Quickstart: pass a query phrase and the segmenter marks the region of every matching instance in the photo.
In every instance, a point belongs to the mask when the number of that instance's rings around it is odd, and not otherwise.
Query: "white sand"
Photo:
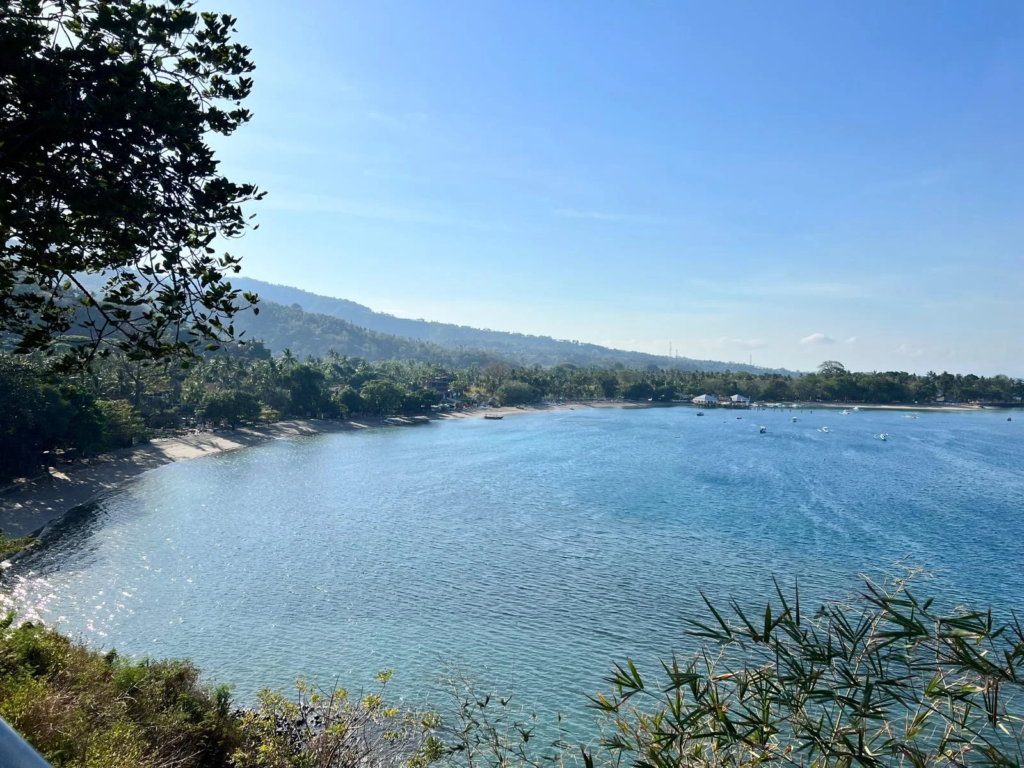
[[[328,432],[379,427],[383,425],[381,418],[359,418],[343,422],[311,420],[285,421],[262,427],[201,433],[181,437],[156,439],[151,442],[50,471],[46,476],[0,489],[0,528],[5,536],[14,538],[36,533],[75,507],[88,503],[103,493],[142,473],[169,463],[232,451],[273,439],[291,438]],[[616,402],[585,404],[476,409],[439,415],[439,419],[481,417],[487,413],[507,415],[546,410],[624,405]],[[398,422],[414,425],[418,420],[399,417]]]
[[[347,428],[358,428],[364,424],[304,420],[280,422],[266,427],[247,428],[161,439],[76,464],[63,466],[44,477],[8,487],[0,494],[0,530],[9,537],[19,537],[36,532],[68,511],[89,501],[135,476],[168,463],[231,451],[271,439],[288,438]]]

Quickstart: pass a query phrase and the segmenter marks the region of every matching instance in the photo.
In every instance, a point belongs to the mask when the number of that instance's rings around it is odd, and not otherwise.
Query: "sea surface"
[[[286,440],[156,469],[66,517],[44,544],[4,576],[16,607],[91,643],[127,654],[192,657],[213,679],[235,683],[237,699],[249,702],[260,687],[289,687],[298,675],[368,689],[376,670],[396,668],[396,694],[418,704],[448,663],[457,663],[484,685],[515,694],[522,705],[588,719],[585,694],[603,690],[611,663],[631,657],[651,670],[659,658],[696,648],[684,619],[706,616],[698,591],[719,603],[734,595],[761,613],[776,579],[789,591],[798,579],[804,602],[842,597],[857,586],[860,573],[880,576],[905,555],[939,573],[920,588],[956,602],[1024,609],[1024,415],[1009,423],[1005,411],[958,413],[863,411],[841,416],[838,410],[734,412],[680,408],[591,409],[510,415],[500,422],[468,419]]]

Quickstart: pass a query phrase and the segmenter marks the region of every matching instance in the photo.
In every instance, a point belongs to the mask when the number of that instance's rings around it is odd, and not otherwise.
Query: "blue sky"
[[[257,65],[252,124],[219,145],[226,172],[270,192],[256,210],[261,229],[233,246],[250,276],[350,299],[390,313],[665,353],[670,342],[683,355],[808,369],[831,357],[858,369],[943,370],[1024,375],[1021,299],[1024,280],[1024,4],[1017,2],[684,3],[600,2],[271,2],[264,0],[204,0],[204,6],[238,15],[240,40],[252,46]]]

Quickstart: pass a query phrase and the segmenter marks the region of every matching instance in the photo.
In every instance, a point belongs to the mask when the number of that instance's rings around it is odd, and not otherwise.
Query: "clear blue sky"
[[[396,314],[665,353],[670,340],[681,354],[807,369],[830,357],[855,368],[1024,374],[1021,298],[1024,287],[1024,2],[633,2],[369,2],[204,0],[204,6],[238,15],[240,40],[252,46],[257,66],[252,123],[221,146],[225,170],[270,192],[256,210],[262,228],[235,245],[250,276],[350,299]]]

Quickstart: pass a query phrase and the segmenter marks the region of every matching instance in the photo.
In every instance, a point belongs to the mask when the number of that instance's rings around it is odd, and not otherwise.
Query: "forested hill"
[[[287,349],[300,360],[309,355],[320,358],[332,349],[342,355],[361,358],[368,361],[401,360],[435,363],[459,367],[475,364],[482,365],[500,359],[498,355],[468,348],[457,349],[447,348],[427,342],[378,332],[329,315],[316,313],[266,300],[261,300],[259,315],[241,311],[235,318],[236,331],[245,331],[244,338],[260,340],[276,355]]]
[[[653,365],[687,371],[721,372],[726,370],[759,373],[792,373],[781,369],[767,369],[745,364],[662,356],[608,348],[599,345],[557,340],[547,337],[480,329],[444,323],[395,317],[348,300],[322,296],[291,287],[277,285],[249,278],[236,277],[231,280],[233,286],[258,293],[264,300],[290,306],[298,305],[305,312],[331,316],[374,331],[414,339],[451,350],[475,349],[492,353],[508,361],[526,365],[535,364],[550,366],[566,362],[584,366],[610,367],[618,363],[628,367],[641,367]],[[284,348],[274,338],[276,331],[268,323],[259,322],[259,331],[253,330],[254,337],[264,338],[271,349],[278,350]],[[327,350],[318,346],[315,354],[323,354]],[[290,331],[298,339],[297,328]],[[299,321],[297,315],[290,320]]]

